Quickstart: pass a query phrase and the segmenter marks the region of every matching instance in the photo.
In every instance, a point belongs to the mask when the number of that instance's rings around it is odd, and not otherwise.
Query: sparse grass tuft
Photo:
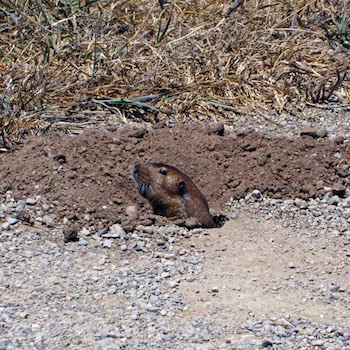
[[[3,120],[39,117],[49,111],[68,115],[87,112],[91,119],[91,109],[97,115],[101,112],[124,118],[158,121],[170,114],[182,120],[227,119],[234,113],[278,113],[295,108],[302,108],[307,103],[343,102],[348,104],[350,86],[346,74],[349,64],[350,6],[348,1],[304,0],[263,1],[237,0],[232,3],[214,0],[185,1],[155,0],[68,0],[38,1],[0,0],[0,100],[2,125],[9,124]],[[151,101],[141,101],[143,96],[159,96]]]

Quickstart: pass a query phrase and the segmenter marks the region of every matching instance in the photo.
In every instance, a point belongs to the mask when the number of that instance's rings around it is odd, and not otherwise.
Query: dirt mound
[[[244,132],[221,135],[222,129],[193,127],[186,128],[132,129],[125,129],[113,131],[87,131],[77,136],[54,134],[29,139],[22,148],[14,153],[2,155],[0,159],[0,193],[4,194],[8,190],[12,190],[17,197],[41,195],[56,207],[52,210],[57,214],[79,221],[87,214],[101,226],[126,220],[125,210],[128,205],[137,204],[140,209],[140,221],[147,219],[152,221],[156,219],[151,213],[151,208],[137,192],[132,180],[131,169],[137,162],[160,161],[177,166],[187,173],[202,190],[213,211],[222,211],[230,197],[239,198],[256,189],[271,197],[299,197],[305,199],[321,195],[324,186],[332,186],[338,183],[349,187],[350,143],[336,143],[327,139],[315,139],[307,135],[296,139],[272,138],[255,133]]]

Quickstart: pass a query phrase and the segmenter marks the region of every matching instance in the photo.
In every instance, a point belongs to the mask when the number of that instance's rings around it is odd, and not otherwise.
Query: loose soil
[[[350,144],[341,140],[333,141],[326,138],[316,139],[310,136],[305,136],[294,139],[282,138],[272,138],[262,134],[246,132],[224,133],[222,126],[199,127],[195,125],[181,128],[131,129],[85,131],[78,135],[55,133],[28,139],[22,147],[13,153],[3,154],[0,158],[0,195],[11,189],[16,197],[21,198],[27,196],[40,195],[54,206],[53,212],[63,217],[67,217],[80,223],[88,213],[94,222],[102,227],[117,222],[129,225],[125,210],[128,205],[137,205],[139,209],[139,220],[131,224],[159,222],[163,220],[154,216],[148,203],[138,194],[132,179],[131,172],[134,165],[139,162],[165,162],[179,167],[194,180],[207,198],[213,212],[223,212],[227,201],[232,197],[237,199],[245,196],[254,189],[259,189],[263,194],[275,198],[309,198],[323,195],[325,186],[343,185],[349,187]]]

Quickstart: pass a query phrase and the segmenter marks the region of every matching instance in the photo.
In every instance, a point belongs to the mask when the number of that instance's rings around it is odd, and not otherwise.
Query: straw
[[[346,73],[349,65],[350,29],[349,1],[302,0],[264,1],[239,1],[227,2],[212,0],[203,1],[85,0],[38,1],[22,0],[7,0],[0,3],[0,125],[8,134],[19,129],[22,124],[53,111],[59,116],[80,113],[93,118],[91,111],[116,116],[121,120],[156,122],[172,115],[176,120],[230,120],[241,115],[259,114],[278,118],[279,114],[294,108],[302,109],[306,105],[349,104],[350,86]],[[138,100],[151,95],[158,97],[147,102]]]

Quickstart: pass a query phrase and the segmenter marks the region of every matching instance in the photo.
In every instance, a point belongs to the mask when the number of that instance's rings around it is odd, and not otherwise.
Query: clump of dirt
[[[151,207],[138,193],[133,182],[131,171],[137,162],[164,162],[178,167],[191,177],[207,198],[212,211],[224,211],[225,203],[232,197],[241,198],[254,189],[258,189],[266,195],[275,198],[297,197],[305,199],[322,195],[323,186],[343,185],[350,186],[350,144],[333,142],[327,139],[315,139],[307,135],[296,139],[280,138],[272,138],[256,133],[245,132],[224,134],[221,128],[189,126],[180,128],[136,129],[126,128],[114,131],[89,130],[75,136],[56,133],[29,139],[19,151],[0,156],[0,193],[4,194],[8,190],[12,190],[17,197],[41,195],[55,206],[54,211],[62,217],[68,217],[77,222],[83,222],[85,214],[89,214],[94,222],[98,222],[102,225],[127,222],[126,208],[131,205],[136,205],[139,209],[139,222],[148,223],[153,222],[158,218],[153,216]]]

